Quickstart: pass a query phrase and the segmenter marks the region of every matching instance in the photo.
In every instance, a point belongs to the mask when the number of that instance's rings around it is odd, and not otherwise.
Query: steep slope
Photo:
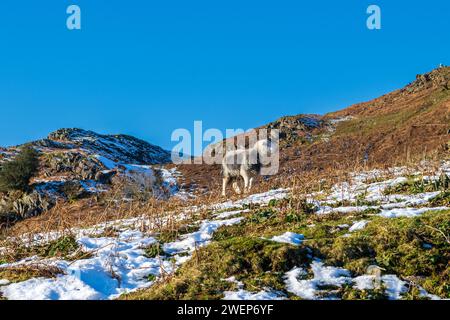
[[[345,140],[347,144],[352,142],[359,145],[363,148],[359,154],[352,150],[356,157],[369,163],[387,163],[398,162],[404,159],[410,160],[418,157],[429,156],[434,153],[446,151],[449,138],[450,120],[450,67],[443,67],[423,75],[418,75],[416,80],[404,88],[368,102],[355,105],[341,111],[326,115],[325,119],[348,117],[352,119],[339,125],[332,141]]]
[[[367,166],[389,166],[430,157],[435,157],[448,152],[448,147],[450,123],[450,68],[442,67],[424,75],[418,75],[416,80],[404,88],[385,95],[371,101],[354,105],[340,111],[328,114],[320,118],[326,124],[326,129],[316,133],[312,143],[297,142],[282,150],[282,173],[290,173],[304,170],[338,168],[345,169],[350,167]]]

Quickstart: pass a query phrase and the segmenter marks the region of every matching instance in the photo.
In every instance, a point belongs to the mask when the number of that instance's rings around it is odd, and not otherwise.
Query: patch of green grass
[[[305,219],[305,215],[303,212],[299,212],[294,210],[291,210],[286,213],[284,217],[285,222],[286,222],[290,224],[295,224],[302,223]]]
[[[173,299],[219,299],[223,297],[223,290],[236,290],[236,284],[222,280],[233,276],[245,284],[247,289],[253,291],[261,290],[267,286],[278,289],[284,288],[283,277],[284,273],[290,270],[295,266],[301,266],[309,262],[308,249],[267,241],[259,238],[243,237],[238,237],[231,239],[215,242],[208,246],[202,248],[195,253],[192,259],[185,263],[169,280],[157,284],[151,288],[126,295],[123,299],[154,299],[158,300]]]
[[[248,214],[248,218],[239,224],[219,228],[213,235],[213,240],[218,241],[244,236],[261,237],[269,238],[283,233],[289,231],[305,235],[305,239],[310,239],[335,238],[341,236],[347,232],[347,229],[339,226],[346,224],[351,224],[348,214],[332,213],[325,215],[308,214],[292,210],[281,213],[271,209],[271,211],[261,210]],[[359,218],[365,217],[362,212],[357,214]],[[373,217],[368,216],[369,219]]]
[[[262,209],[255,212],[251,215],[248,218],[248,219],[251,223],[255,223],[260,224],[266,222],[266,221],[276,217],[276,211],[272,209]]]
[[[145,252],[144,256],[148,258],[154,258],[158,256],[164,256],[165,254],[162,244],[158,242],[156,242],[144,248],[144,252]]]
[[[71,236],[65,236],[57,240],[51,242],[47,245],[40,248],[40,256],[47,257],[61,257],[65,258],[69,256],[76,251],[79,247],[79,245],[75,238]]]
[[[251,237],[263,237],[272,235],[287,229],[297,229],[300,225],[305,226],[303,222],[296,222],[302,220],[302,214],[290,211],[285,214],[281,214],[273,209],[269,209],[261,209],[247,214],[247,218],[241,223],[230,226],[225,226],[221,227],[214,233],[213,238],[214,241],[218,241],[230,239],[236,237],[248,236]]]
[[[338,220],[334,221],[327,221],[320,223],[315,223],[314,226],[303,228],[296,233],[302,233],[305,237],[305,238],[310,240],[333,239],[341,236],[345,234],[348,228],[341,226],[346,225],[351,225],[348,220]]]
[[[157,277],[155,275],[151,274],[150,274],[146,277],[149,282],[151,282],[155,281]]]

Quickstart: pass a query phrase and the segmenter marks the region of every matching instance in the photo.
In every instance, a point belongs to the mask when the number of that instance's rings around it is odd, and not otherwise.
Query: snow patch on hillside
[[[388,188],[397,186],[408,181],[406,174],[412,174],[404,167],[390,169],[385,171],[375,170],[353,174],[351,180],[334,185],[329,193],[324,200],[315,200],[319,196],[324,197],[324,192],[309,195],[306,200],[315,206],[317,214],[328,214],[333,212],[342,213],[360,212],[368,210],[379,211],[379,215],[386,218],[409,217],[413,217],[418,216],[428,211],[438,211],[448,209],[448,207],[427,207],[431,199],[439,195],[441,192],[437,191],[414,194],[385,194]],[[440,179],[442,174],[448,174],[450,171],[450,161],[444,161],[434,175],[426,176],[422,176],[423,180],[436,181]],[[346,206],[341,204],[343,203],[363,203],[363,205],[355,206]],[[385,176],[393,176],[395,177],[379,181]],[[421,172],[414,172],[413,174],[417,175]]]
[[[298,234],[291,232],[287,232],[279,236],[275,236],[270,239],[272,241],[282,243],[291,244],[297,246],[298,246],[303,242],[304,238],[304,236],[300,234]]]
[[[177,168],[167,169],[150,165],[141,165],[116,162],[98,154],[94,157],[101,162],[109,170],[117,170],[129,178],[138,182],[155,184],[158,183],[157,175],[160,175],[161,181],[160,180],[161,186],[165,192],[171,196],[176,196],[183,199],[188,199],[193,197],[190,193],[181,190],[178,184],[178,179],[182,174],[175,169]]]
[[[238,301],[240,300],[253,301],[266,300],[264,301],[273,300],[285,300],[286,298],[282,293],[273,291],[262,291],[255,293],[241,289],[237,291],[225,291],[223,300],[230,300]]]
[[[90,228],[73,230],[77,240],[85,252],[91,253],[91,257],[72,262],[55,259],[41,259],[33,257],[11,264],[0,265],[1,268],[38,263],[42,265],[56,266],[64,272],[53,279],[43,278],[35,278],[22,282],[9,284],[1,279],[0,291],[7,299],[46,300],[84,300],[113,299],[125,293],[150,286],[164,274],[171,274],[183,263],[190,259],[195,250],[210,243],[214,232],[222,226],[229,226],[240,223],[244,218],[238,216],[247,210],[231,212],[234,218],[224,219],[217,219],[220,215],[225,216],[224,212],[215,214],[215,220],[201,220],[199,230],[182,236],[178,240],[162,245],[165,255],[152,258],[145,257],[144,247],[158,242],[157,236],[145,234],[138,230],[145,224],[149,227],[151,223],[144,218],[137,218],[115,221]],[[33,245],[44,243],[59,238],[61,234],[54,232],[46,234],[36,235],[30,240]],[[248,197],[262,203],[267,201],[271,198],[280,199],[280,193],[269,192]],[[118,237],[101,237],[104,230],[113,226],[118,230]],[[266,294],[254,295],[255,298],[267,296]],[[239,296],[247,296],[242,291]],[[186,218],[182,213],[179,218]],[[246,203],[251,200],[242,200]]]
[[[280,188],[263,193],[255,194],[251,195],[244,199],[235,201],[229,201],[213,206],[214,210],[227,210],[235,208],[239,208],[251,204],[267,205],[271,201],[276,200],[280,200],[286,198],[289,194],[289,190]]]
[[[306,279],[308,272],[302,268],[295,268],[288,272],[285,277],[285,282],[287,290],[303,299],[314,300],[320,298],[326,291],[321,289],[321,287],[330,286],[340,287],[345,284],[349,283],[351,280],[351,276],[350,271],[340,268],[325,266],[320,262],[316,261],[311,264],[311,269],[314,275],[312,279]]]

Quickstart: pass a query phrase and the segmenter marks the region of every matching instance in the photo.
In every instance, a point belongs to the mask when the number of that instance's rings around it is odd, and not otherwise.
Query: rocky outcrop
[[[99,173],[107,168],[95,158],[79,151],[67,151],[65,152],[52,152],[45,155],[42,160],[42,172],[44,177],[60,176],[62,175],[69,178],[84,180],[95,180]]]
[[[103,135],[90,131],[74,128],[69,129],[60,129],[50,134],[47,139],[31,143],[36,146],[56,148],[74,149],[76,148],[81,149],[90,154],[98,154],[116,162],[139,164],[160,164],[170,162],[170,152],[144,141],[128,135]]]
[[[94,180],[100,183],[101,184],[110,184],[112,183],[112,179],[117,173],[117,171],[111,170],[107,171],[101,171],[96,173]]]
[[[327,125],[326,121],[322,120],[321,115],[302,115],[283,117],[269,124],[265,127],[269,129],[278,129],[280,132],[280,137],[281,145],[285,144],[289,144],[300,140],[304,140],[306,142],[311,142],[313,138],[314,133],[319,130],[323,128]]]
[[[27,193],[13,192],[6,194],[0,194],[0,222],[8,221],[12,222],[38,215],[52,207],[59,200],[71,201],[81,199],[109,189],[108,185],[113,183],[113,177],[118,174],[124,176],[127,164],[144,165],[162,164],[170,162],[170,153],[159,147],[133,137],[125,135],[103,135],[90,131],[79,129],[60,129],[50,134],[47,138],[25,144],[40,150],[40,165],[38,174],[34,177]],[[0,148],[0,168],[2,162],[7,161],[15,156],[22,146],[7,148]]]
[[[23,197],[13,202],[13,212],[18,215],[23,219],[35,216],[40,214],[44,211],[48,210],[54,203],[49,199],[37,192],[33,192],[25,195]]]
[[[425,89],[435,88],[439,88],[443,90],[450,90],[450,68],[448,67],[442,66],[428,73],[416,75],[416,80],[404,88],[403,92],[409,93],[413,93],[418,92]]]
[[[14,193],[4,196],[0,200],[0,220],[16,221],[36,216],[49,209],[55,204],[54,200],[39,192],[36,190],[28,194],[24,193],[22,194]]]

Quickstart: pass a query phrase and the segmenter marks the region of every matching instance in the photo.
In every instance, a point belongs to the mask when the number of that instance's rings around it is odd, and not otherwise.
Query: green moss
[[[385,288],[382,287],[374,289],[366,290],[360,290],[356,289],[351,285],[344,285],[339,291],[339,296],[341,296],[343,300],[384,300],[388,298],[386,294],[385,293]]]
[[[293,223],[300,223],[306,220],[306,216],[303,212],[299,212],[295,210],[290,210],[292,211],[288,211],[284,217],[285,222],[292,224]]]
[[[410,286],[408,292],[407,292],[402,296],[404,300],[430,300],[429,298],[422,295],[421,292],[417,286]]]
[[[424,289],[441,297],[450,298],[450,265],[444,271],[440,272],[436,272],[434,273],[423,281],[422,285]]]
[[[177,271],[175,275],[165,282],[160,283],[149,289],[130,294],[123,298],[128,299],[217,299],[222,298],[224,290],[236,290],[235,284],[222,280],[234,276],[243,282],[249,291],[256,291],[268,286],[279,289],[284,288],[282,275],[294,267],[303,265],[309,261],[307,249],[276,243],[258,238],[239,237],[232,239],[216,242],[197,251],[192,258]]]

